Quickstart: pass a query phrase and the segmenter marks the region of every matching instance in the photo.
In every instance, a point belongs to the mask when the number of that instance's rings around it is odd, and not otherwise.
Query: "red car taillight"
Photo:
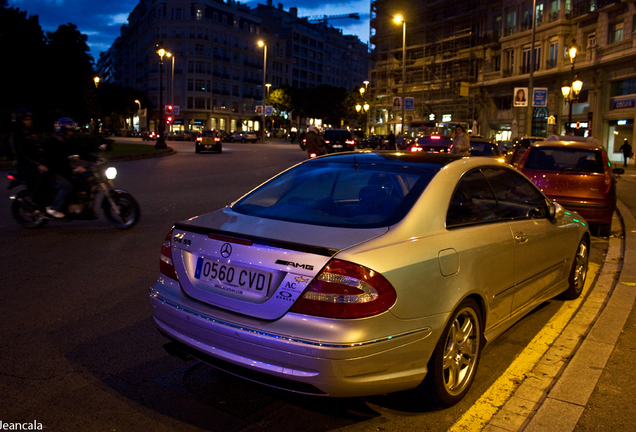
[[[361,318],[379,314],[386,311],[395,303],[397,295],[391,284],[380,274],[368,268],[348,262],[339,260],[332,260],[321,271],[308,286],[303,294],[291,308],[291,312],[322,317],[350,319],[355,318]]]
[[[344,142],[348,145],[355,145],[355,141],[353,140],[347,140]]]
[[[222,140],[218,137],[215,137],[214,140],[215,142],[219,142]]]
[[[171,241],[172,239],[173,229],[171,229],[165,238],[161,248],[160,265],[160,272],[166,276],[175,280],[178,280],[174,266],[172,258]]]
[[[410,151],[413,152],[422,152],[423,150],[423,148],[415,146],[413,146]]]
[[[325,140],[325,144],[330,144],[330,140]]]

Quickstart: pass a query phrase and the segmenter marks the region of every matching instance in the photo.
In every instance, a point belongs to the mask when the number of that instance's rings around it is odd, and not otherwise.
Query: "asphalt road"
[[[421,393],[415,391],[377,397],[337,400],[302,397],[272,390],[229,376],[194,361],[184,362],[165,353],[161,346],[166,342],[157,332],[152,321],[147,299],[149,286],[157,276],[160,244],[174,222],[222,207],[276,173],[307,157],[295,144],[225,144],[223,154],[195,154],[193,143],[168,143],[178,151],[176,155],[146,160],[114,163],[119,172],[116,185],[131,192],[140,203],[143,218],[135,228],[124,232],[111,227],[105,219],[89,222],[51,223],[38,230],[21,229],[10,217],[6,177],[0,180],[0,229],[3,239],[0,257],[0,422],[37,422],[52,431],[224,431],[392,431],[446,431],[504,371],[564,302],[556,299],[545,303],[485,349],[476,380],[468,396],[456,406],[444,411],[427,404]],[[592,261],[601,264],[608,242],[594,239]]]

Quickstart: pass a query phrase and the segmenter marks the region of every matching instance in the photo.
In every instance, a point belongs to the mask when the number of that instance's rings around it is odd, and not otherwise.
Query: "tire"
[[[36,212],[34,212],[23,205],[22,204],[22,199],[29,197],[27,191],[22,191],[17,194],[16,200],[12,200],[11,211],[13,217],[20,226],[27,228],[37,228],[42,226],[48,221],[46,219]]]
[[[483,333],[481,313],[475,300],[468,298],[463,301],[453,313],[437,344],[429,363],[430,390],[434,399],[441,405],[446,407],[454,405],[462,399],[468,391],[474,379],[480,358],[483,338]]]
[[[600,237],[609,237],[611,233],[611,224],[612,223],[608,224],[599,225],[597,229],[597,235]]]
[[[106,219],[120,229],[129,229],[136,225],[140,217],[140,209],[138,204],[134,198],[129,194],[125,192],[111,192],[111,197],[119,209],[120,215],[117,214],[112,208],[110,202],[106,196],[102,202],[102,207]]]
[[[578,298],[582,292],[585,284],[588,269],[589,255],[589,242],[585,237],[579,244],[574,258],[569,278],[569,285],[567,290],[562,295],[563,298],[570,300]]]

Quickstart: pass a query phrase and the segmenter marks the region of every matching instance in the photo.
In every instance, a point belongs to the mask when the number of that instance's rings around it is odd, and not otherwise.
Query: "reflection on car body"
[[[229,372],[274,387],[310,395],[344,397],[371,395],[416,388],[428,374],[433,396],[442,406],[456,403],[467,393],[473,380],[482,348],[540,303],[562,292],[569,299],[580,295],[586,274],[590,236],[583,218],[549,201],[522,173],[492,158],[463,158],[459,155],[391,152],[359,152],[317,157],[288,169],[225,208],[177,223],[167,235],[161,250],[160,275],[150,291],[151,309],[158,329],[172,341],[171,350],[178,349]]]

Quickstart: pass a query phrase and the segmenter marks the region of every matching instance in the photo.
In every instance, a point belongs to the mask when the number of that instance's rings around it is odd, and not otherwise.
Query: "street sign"
[[[414,98],[412,97],[406,97],[405,100],[405,110],[414,110]]]
[[[268,116],[272,116],[273,114],[273,106],[266,106],[265,109],[265,115]]]
[[[175,116],[179,115],[179,106],[173,106],[172,114]]]
[[[547,124],[552,125],[556,124],[556,119],[554,115],[551,115],[548,117]]]
[[[548,88],[534,88],[533,91],[533,106],[536,107],[547,107]]]

